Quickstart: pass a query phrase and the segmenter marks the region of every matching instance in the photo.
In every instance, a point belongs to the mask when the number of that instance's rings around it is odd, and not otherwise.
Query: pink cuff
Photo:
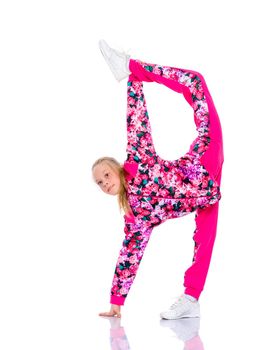
[[[138,169],[138,164],[135,162],[126,162],[128,161],[124,162],[123,169],[127,172],[126,177],[128,181],[135,177],[137,173]]]
[[[125,214],[124,217],[125,222],[130,223],[135,223],[135,217],[132,212],[131,213]]]
[[[112,295],[110,301],[111,304],[119,305],[121,305],[119,306],[124,305],[125,299],[125,298],[120,296],[116,296]]]
[[[189,295],[197,299],[198,300],[200,296],[201,293],[202,292],[190,287],[186,287],[184,293]]]

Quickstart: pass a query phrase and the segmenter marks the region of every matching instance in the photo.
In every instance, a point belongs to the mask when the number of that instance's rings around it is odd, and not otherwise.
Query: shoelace
[[[171,306],[170,309],[174,309],[175,308],[182,303],[184,296],[185,295],[182,295],[179,297],[178,298]]]

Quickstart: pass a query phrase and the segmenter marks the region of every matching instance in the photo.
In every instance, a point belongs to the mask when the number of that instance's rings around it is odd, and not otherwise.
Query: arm
[[[121,305],[123,305],[126,297],[134,280],[141,261],[151,233],[153,229],[143,221],[138,218],[135,218],[134,222],[129,222],[130,220],[125,216],[125,226],[124,230],[125,234],[125,238],[123,242],[123,245],[118,258],[113,279],[111,293],[111,307],[109,312],[103,312],[99,314],[99,316],[112,317],[116,316],[120,318],[121,316]]]
[[[121,317],[121,305],[123,305],[129,289],[135,277],[141,260],[150,235],[148,230],[144,230],[147,234],[146,239],[140,234],[142,225],[136,224],[136,219],[132,213],[124,216],[125,222],[125,226],[124,230],[125,234],[125,238],[123,242],[123,246],[120,252],[115,271],[111,293],[111,307],[109,311],[99,313],[99,316],[110,317]],[[138,165],[134,167],[135,164],[125,163],[124,168],[130,178],[134,177],[137,171]],[[139,208],[141,213],[141,207]]]
[[[151,227],[146,224],[142,219],[135,218],[135,223],[129,222],[126,220],[124,229],[125,237],[116,266],[111,291],[111,304],[123,305],[135,278],[146,247],[148,243],[152,229]]]

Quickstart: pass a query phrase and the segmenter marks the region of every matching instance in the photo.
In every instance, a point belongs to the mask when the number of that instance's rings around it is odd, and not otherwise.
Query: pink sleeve
[[[152,227],[148,226],[144,222],[140,225],[136,223],[130,223],[126,221],[124,230],[125,232],[125,238],[123,242],[122,248],[121,248],[116,266],[112,284],[111,295],[111,304],[123,305],[135,278],[146,247],[149,240],[152,229]]]

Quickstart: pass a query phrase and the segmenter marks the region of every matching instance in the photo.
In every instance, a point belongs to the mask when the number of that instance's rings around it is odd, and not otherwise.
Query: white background
[[[147,1],[62,1],[4,1],[0,4],[0,206],[0,327],[0,346],[1,350],[20,349],[111,349],[109,339],[109,322],[97,316],[98,312],[109,310],[109,293],[115,264],[123,237],[123,222],[114,197],[104,196],[92,182],[90,169],[94,159],[107,154],[124,162],[126,141],[125,119],[126,107],[126,83],[115,81],[98,49],[98,40],[104,37],[112,46],[129,51],[132,56],[146,61],[196,70],[204,75],[221,119],[224,135],[225,159],[222,183],[222,197],[217,238],[207,282],[201,298],[202,316],[200,334],[205,350],[220,349],[279,349],[278,329],[279,301],[279,144],[279,23],[277,1]],[[160,327],[158,314],[182,292],[183,274],[192,259],[194,221],[192,215],[171,221],[155,229],[123,311],[123,322],[131,349],[182,349],[183,344]],[[157,152],[166,159],[175,159],[187,151],[195,133],[192,113],[182,96],[156,84],[144,84]]]

